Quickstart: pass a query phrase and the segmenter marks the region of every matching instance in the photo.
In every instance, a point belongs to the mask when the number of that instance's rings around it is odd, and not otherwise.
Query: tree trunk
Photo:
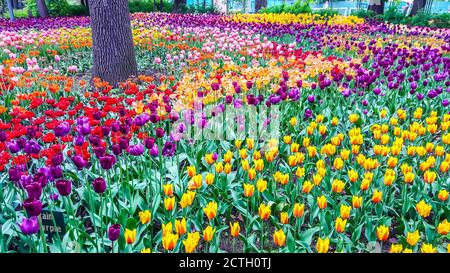
[[[8,9],[9,15],[11,21],[14,21],[15,18],[14,17],[13,7],[12,0],[6,0]]]
[[[255,0],[255,13],[259,12],[260,9],[268,7],[267,6],[267,0]]]
[[[45,2],[45,0],[36,0],[37,8],[38,12],[40,17],[48,17],[48,10],[47,6]]]
[[[27,14],[29,18],[32,18],[33,17],[33,13],[31,9],[32,8],[28,8],[27,6]]]
[[[412,6],[411,13],[410,11],[410,16],[414,16],[415,15],[420,11],[424,9],[426,4],[426,0],[414,0]]]
[[[13,9],[18,9],[19,8],[19,4],[18,0],[14,0],[12,1],[13,7]]]
[[[116,87],[119,82],[126,81],[129,77],[137,74],[137,66],[131,28],[130,18],[129,13],[128,0],[90,0],[90,13],[92,33],[93,63],[93,77],[98,77]]]
[[[385,1],[383,0],[371,0],[369,1],[368,10],[372,10],[376,14],[382,14],[384,13],[384,9]]]
[[[160,6],[159,4],[160,8],[159,6],[160,11],[163,11],[163,0],[160,0]]]
[[[174,0],[174,10],[172,11],[176,12],[180,12],[183,6],[186,6],[186,0]]]

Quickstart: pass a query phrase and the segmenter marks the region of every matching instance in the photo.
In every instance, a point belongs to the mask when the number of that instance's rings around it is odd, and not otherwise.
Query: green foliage
[[[204,7],[203,4],[199,4],[197,5],[192,5],[186,6],[183,10],[182,8],[182,12],[187,13],[216,13],[218,12],[216,7],[215,6],[206,4]]]
[[[310,6],[309,1],[301,0],[297,0],[294,4],[290,5],[289,6],[284,4],[270,7],[261,9],[258,13],[291,13],[295,14],[308,13],[312,13],[312,10]]]
[[[393,4],[389,5],[389,6],[385,11],[382,18],[383,18],[384,21],[387,21],[393,23],[397,23],[395,24],[401,23],[405,16],[400,10],[399,12],[399,4],[394,2]]]
[[[359,10],[352,11],[351,15],[358,16],[356,17],[363,18],[374,18],[376,14],[372,10],[364,9],[357,9]]]
[[[151,12],[156,10],[158,8],[154,6],[154,1],[134,0],[129,2],[129,9],[131,13],[140,12]],[[157,5],[160,3],[156,3]]]
[[[28,11],[29,10],[31,9],[33,16],[37,16],[38,13],[37,8],[36,0],[26,0],[24,1],[25,7]]]
[[[414,16],[405,16],[402,12],[398,10],[398,6],[394,4],[385,9],[385,13],[381,15],[377,15],[372,11],[361,9],[351,13],[353,15],[361,18],[370,19],[374,19],[380,21],[387,22],[395,24],[403,24],[415,26],[431,27],[440,28],[450,28],[450,13],[436,14],[431,14],[420,11]]]
[[[76,16],[89,15],[89,11],[85,6],[81,5],[70,5],[68,6],[68,10],[67,12],[69,16]]]
[[[49,15],[52,16],[69,16],[70,5],[68,4],[67,0],[47,0],[46,2],[48,9]]]
[[[131,13],[140,12],[148,12],[159,11],[160,6],[160,2],[159,0],[155,1],[149,0],[133,0],[129,2],[129,9]],[[167,12],[171,12],[173,9],[173,5],[171,2],[167,1],[163,1],[163,6],[162,11]]]
[[[328,9],[322,9],[315,12],[313,13],[317,14],[327,17],[331,17],[335,15],[338,15],[339,14],[337,10],[334,10],[330,8]]]

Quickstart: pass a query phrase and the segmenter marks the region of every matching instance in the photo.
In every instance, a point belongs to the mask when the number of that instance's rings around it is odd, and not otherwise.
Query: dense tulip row
[[[91,51],[89,19],[85,17],[0,21],[0,188],[0,252],[354,252],[450,252],[450,212],[448,196],[450,177],[450,30],[369,23],[355,17],[279,14],[218,16],[220,15],[132,14],[133,33],[140,74],[116,88],[98,79],[90,83]],[[258,120],[266,134],[249,135],[251,114],[239,114],[244,110],[266,109],[269,114]],[[219,116],[227,138],[195,137],[194,132],[211,129]],[[52,228],[58,229],[55,214],[62,212],[64,232],[48,233],[43,214],[53,214]]]

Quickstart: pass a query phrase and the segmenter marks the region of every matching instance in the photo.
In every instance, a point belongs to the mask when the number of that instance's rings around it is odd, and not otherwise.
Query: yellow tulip
[[[321,239],[323,238],[318,238],[318,240],[316,244],[316,249],[318,253],[327,253],[329,248],[329,238]]]
[[[431,244],[423,244],[421,248],[421,252],[424,253],[437,253],[437,249]]]
[[[428,217],[432,209],[432,206],[428,204],[426,204],[424,200],[421,200],[416,206],[416,210],[420,216],[424,218]]]
[[[267,220],[269,218],[271,211],[270,206],[263,204],[262,203],[259,207],[258,212],[259,215],[262,220]]]
[[[187,239],[183,240],[183,244],[185,247],[185,249],[186,253],[190,253],[194,252],[196,247],[197,247],[200,237],[199,232],[194,232],[192,233],[188,233],[188,235]]]
[[[207,226],[203,231],[203,240],[206,242],[210,242],[213,238],[213,236],[216,230],[217,229],[210,226]]]
[[[264,179],[259,179],[256,184],[257,184],[256,186],[258,191],[260,192],[264,192],[267,188],[267,181],[263,180]]]
[[[240,228],[239,223],[237,222],[231,223],[230,221],[230,225],[231,235],[233,237],[237,237],[239,236]]]
[[[144,210],[146,211],[141,211],[139,212],[139,216],[141,224],[145,224],[149,222],[151,219],[151,214],[149,210]]]
[[[347,222],[348,221],[339,217],[336,219],[335,228],[338,233],[341,233],[345,231],[345,227]]]
[[[165,209],[169,211],[173,210],[173,209],[175,205],[175,197],[166,197],[164,200],[164,205]]]
[[[295,203],[294,206],[293,213],[294,217],[298,218],[303,216],[304,212],[304,209],[305,205],[303,204]]]
[[[362,197],[358,196],[353,196],[352,199],[352,204],[353,208],[357,209],[357,208],[361,207],[362,203]]]
[[[389,236],[389,228],[387,226],[383,225],[379,226],[378,225],[376,232],[377,238],[381,241],[387,241]]]
[[[136,236],[137,230],[135,229],[131,230],[127,228],[125,231],[124,235],[126,243],[129,244],[133,244],[136,238]]]
[[[274,232],[273,237],[273,239],[276,245],[279,245],[277,246],[281,247],[285,245],[286,237],[282,229],[279,230]]]
[[[413,232],[408,232],[406,238],[407,243],[412,246],[415,246],[419,240],[420,239],[420,235],[418,230],[417,230]]]
[[[348,219],[350,216],[351,206],[341,205],[340,208],[340,217],[344,219]]]
[[[173,185],[171,184],[164,184],[163,187],[163,191],[166,196],[172,196],[173,194]]]
[[[203,211],[208,218],[210,220],[216,217],[217,213],[218,205],[215,201],[211,201],[211,203],[210,201],[204,209],[203,207]]]
[[[288,224],[289,218],[288,213],[286,212],[281,212],[280,215],[280,222],[283,224]]]
[[[254,190],[254,186],[251,184],[244,183],[243,185],[244,193],[243,193],[245,197],[249,197],[253,196]]]
[[[162,237],[162,244],[164,249],[168,251],[173,250],[175,247],[177,243],[179,236],[178,234],[167,233],[166,235]]]
[[[187,230],[186,223],[186,219],[184,218],[181,219],[183,220],[176,220],[175,223],[175,230],[177,234],[181,235],[185,234]]]
[[[318,208],[319,207],[321,209],[325,209],[327,206],[327,200],[325,196],[323,195],[319,196],[321,197],[317,197]]]

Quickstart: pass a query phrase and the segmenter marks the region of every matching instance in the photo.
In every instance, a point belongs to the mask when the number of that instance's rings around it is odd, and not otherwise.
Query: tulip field
[[[311,14],[268,14],[204,15],[157,13],[135,13],[130,16],[139,74],[115,87],[97,78],[91,80],[92,42],[89,17],[0,20],[0,253],[225,253],[342,253],[376,252],[393,253],[450,253],[450,30],[386,24],[350,16],[323,17]]]

